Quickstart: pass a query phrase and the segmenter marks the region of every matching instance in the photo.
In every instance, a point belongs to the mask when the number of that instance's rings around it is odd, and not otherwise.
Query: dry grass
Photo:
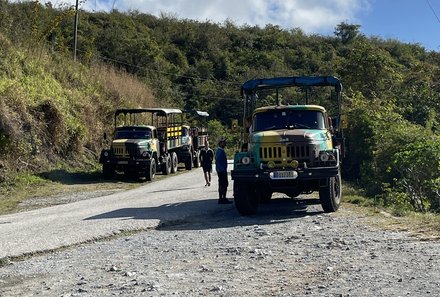
[[[435,214],[422,214],[414,213],[401,217],[397,217],[386,211],[380,208],[358,206],[348,203],[344,203],[343,208],[351,212],[355,212],[360,219],[362,221],[374,228],[387,230],[407,232],[411,235],[421,240],[440,240],[440,216]],[[343,214],[341,212],[337,214]]]
[[[34,51],[24,50],[6,43],[2,45],[4,50],[0,55],[0,75],[4,75],[0,80],[0,181],[13,180],[15,175],[25,172],[36,173],[58,167],[64,163],[73,166],[82,167],[96,161],[104,144],[103,132],[111,133],[114,109],[125,107],[153,107],[158,105],[150,88],[134,76],[109,66],[99,64],[89,67],[72,61],[70,56],[52,55],[41,49]]]
[[[133,108],[150,107],[156,107],[157,103],[151,90],[136,77],[123,71],[118,71],[113,67],[101,64],[97,64],[91,68],[92,74],[95,77],[101,82],[107,92],[109,92],[116,101],[116,105]]]
[[[354,186],[345,183],[343,186],[343,208],[349,212],[356,212],[356,214],[362,221],[375,228],[397,231],[405,231],[418,238],[424,240],[440,240],[440,215],[436,214],[424,214],[412,212],[396,212],[395,210],[385,208],[380,202],[364,196],[361,191]],[[341,215],[347,212],[339,212],[336,214]],[[402,214],[399,216],[393,215],[396,213]]]

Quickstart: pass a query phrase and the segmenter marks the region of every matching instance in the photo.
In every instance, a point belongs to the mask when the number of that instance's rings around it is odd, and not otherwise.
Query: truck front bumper
[[[234,180],[248,181],[259,182],[259,181],[263,182],[297,180],[311,180],[324,179],[337,176],[339,173],[339,169],[338,165],[333,167],[326,167],[304,168],[292,170],[278,170],[266,171],[255,169],[249,169],[231,170],[231,178]],[[289,176],[285,178],[282,177],[278,178],[273,176],[275,172],[286,172],[290,173],[297,172],[294,174],[285,174]]]
[[[121,157],[115,156],[109,152],[105,156],[102,152],[100,158],[99,163],[110,165],[116,168],[135,167],[145,168],[146,166],[150,164],[152,159],[150,158],[137,158],[131,157],[133,158]]]

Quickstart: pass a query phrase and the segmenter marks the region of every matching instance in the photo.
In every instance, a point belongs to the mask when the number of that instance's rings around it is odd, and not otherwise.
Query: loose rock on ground
[[[440,296],[440,244],[435,241],[422,241],[404,232],[385,231],[370,227],[359,218],[358,214],[342,207],[336,214],[325,214],[319,205],[306,206],[294,204],[291,200],[278,198],[263,206],[257,216],[243,217],[238,214],[233,206],[219,206],[218,212],[211,216],[191,217],[184,222],[169,222],[156,229],[73,247],[15,262],[0,268],[0,296],[234,296]]]

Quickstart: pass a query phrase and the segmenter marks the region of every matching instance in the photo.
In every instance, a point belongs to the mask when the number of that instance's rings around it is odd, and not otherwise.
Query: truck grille
[[[137,146],[128,144],[121,144],[119,145],[113,145],[112,148],[112,152],[114,156],[123,157],[137,156]]]
[[[260,158],[263,159],[275,159],[282,158],[282,150],[281,146],[271,146],[269,147],[261,147],[260,150]]]
[[[285,159],[306,160],[310,159],[311,153],[310,146],[306,145],[299,145],[295,144],[295,145],[286,146],[284,147],[280,145],[266,146],[260,147],[259,153],[262,160],[278,160]]]
[[[299,159],[308,159],[310,156],[310,147],[307,145],[295,145],[287,147],[287,156],[288,158]]]

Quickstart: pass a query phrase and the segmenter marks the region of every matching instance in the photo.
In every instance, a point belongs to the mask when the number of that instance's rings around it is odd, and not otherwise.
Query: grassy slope
[[[102,136],[104,132],[111,132],[114,109],[122,107],[150,107],[158,106],[149,88],[135,77],[103,65],[84,65],[73,62],[71,58],[52,54],[41,48],[21,48],[12,45],[6,37],[0,35],[0,211],[4,213],[12,210],[24,197],[33,196],[34,189],[47,186],[55,191],[51,173],[61,169],[72,176],[80,172],[94,172],[97,168],[97,159],[104,142]]]

